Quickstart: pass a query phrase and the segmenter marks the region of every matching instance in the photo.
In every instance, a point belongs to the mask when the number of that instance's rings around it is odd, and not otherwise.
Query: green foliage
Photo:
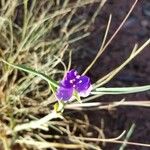
[[[145,85],[147,86],[132,87],[126,87],[112,88],[106,88],[100,87],[102,88],[97,88],[96,90],[91,93],[92,94],[96,95],[97,94],[101,94],[106,95],[110,94],[111,95],[126,94],[135,93],[142,92],[150,90],[150,85]]]

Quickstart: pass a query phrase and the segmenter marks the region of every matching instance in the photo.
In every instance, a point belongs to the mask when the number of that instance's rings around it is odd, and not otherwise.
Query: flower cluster
[[[65,76],[63,80],[61,81],[58,90],[57,88],[57,92],[56,95],[59,100],[68,101],[72,97],[75,92],[77,92],[79,96],[85,97],[89,95],[92,89],[91,82],[90,83],[90,78],[84,75],[80,76],[76,70],[72,69],[73,70],[68,71]]]

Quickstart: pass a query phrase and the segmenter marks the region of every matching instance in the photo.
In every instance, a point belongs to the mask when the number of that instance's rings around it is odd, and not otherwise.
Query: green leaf
[[[59,86],[57,82],[54,80],[50,78],[44,74],[40,72],[34,70],[30,68],[23,65],[15,65],[8,62],[2,59],[1,58],[2,62],[3,62],[8,65],[15,68],[23,71],[29,73],[40,77],[44,80],[48,82],[51,86],[56,87],[58,87]]]
[[[95,89],[95,91],[92,91],[91,94],[96,95],[100,94],[109,95],[107,94],[111,95],[126,94],[135,93],[142,92],[150,90],[150,85],[144,85],[146,86],[131,87],[127,87],[113,88],[107,88],[103,87]]]
[[[82,103],[81,99],[77,91],[74,91],[73,95],[75,96],[76,100],[80,103]]]

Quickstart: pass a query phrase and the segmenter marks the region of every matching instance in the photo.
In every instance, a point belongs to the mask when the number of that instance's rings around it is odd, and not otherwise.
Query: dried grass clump
[[[56,79],[63,76],[64,72],[70,68],[70,60],[68,66],[63,62],[65,58],[70,58],[73,47],[72,44],[89,35],[88,28],[94,22],[95,18],[105,2],[105,0],[102,1],[98,0],[80,0],[76,1],[64,0],[65,1],[57,0],[42,0],[44,1],[36,0],[31,1],[27,0],[18,1],[20,0],[2,0],[0,7],[0,57],[5,60],[13,64],[24,64],[53,78]],[[52,105],[55,101],[54,97],[48,87],[47,83],[40,78],[20,71],[0,63],[0,113],[0,149],[14,149],[11,147],[20,147],[20,149],[31,149],[28,143],[24,145],[20,140],[30,139],[31,144],[32,143],[32,139],[37,140],[30,145],[36,149],[43,149],[42,145],[46,145],[45,142],[48,142],[47,138],[41,136],[43,130],[36,130],[32,132],[28,131],[16,132],[12,131],[16,124],[21,124],[32,120],[36,120],[44,115],[49,113],[53,106]],[[89,7],[95,3],[98,4],[97,10],[90,19],[86,14],[86,10]],[[63,144],[56,142],[58,140],[52,140],[57,143],[49,144],[47,147],[54,149],[58,147],[72,147],[71,145],[66,146],[65,143]],[[57,122],[53,124],[49,123],[49,131],[46,133],[53,138],[53,134],[48,133],[54,130],[54,134],[57,130]],[[85,10],[82,12],[77,12],[81,9]],[[79,142],[77,147],[82,147]],[[64,126],[69,126],[66,122]],[[77,143],[73,141],[69,143]],[[20,146],[16,146],[18,142]],[[39,147],[38,142],[41,142]],[[63,123],[61,120],[60,124]],[[72,145],[76,147],[76,145]]]

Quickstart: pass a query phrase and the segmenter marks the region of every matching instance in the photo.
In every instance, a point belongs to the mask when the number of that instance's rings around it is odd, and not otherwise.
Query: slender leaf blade
[[[8,62],[2,59],[2,63],[3,62],[8,65],[15,68],[23,71],[29,73],[40,77],[44,80],[48,82],[49,84],[55,86],[53,87],[58,87],[59,86],[57,82],[46,75],[42,73],[32,69],[23,65],[15,65]]]

